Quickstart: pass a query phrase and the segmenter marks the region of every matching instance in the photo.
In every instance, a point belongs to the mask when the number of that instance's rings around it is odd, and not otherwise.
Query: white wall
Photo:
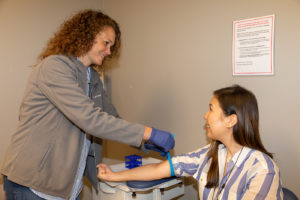
[[[171,131],[175,134],[176,141],[175,154],[191,151],[207,143],[203,128],[204,122],[203,116],[208,108],[208,103],[212,95],[213,90],[236,83],[243,85],[253,91],[256,95],[259,103],[260,113],[260,129],[263,142],[268,150],[275,153],[274,157],[280,168],[283,185],[291,189],[300,197],[300,174],[298,170],[300,166],[300,149],[299,145],[300,137],[299,125],[300,97],[299,87],[300,61],[300,0],[229,0],[225,1],[209,0],[191,0],[187,1],[177,0],[153,0],[149,1],[133,0],[104,0],[103,9],[119,22],[121,27],[123,43],[122,55],[111,75],[112,100],[123,118]],[[275,75],[258,77],[232,77],[231,63],[232,53],[232,21],[275,14]],[[108,143],[106,149],[106,156],[115,159],[121,159],[124,155],[135,152],[132,148],[113,143]],[[184,199],[195,199],[195,191],[188,190]]]
[[[46,44],[46,43],[66,17],[70,16],[79,10],[87,8],[100,9],[102,6],[102,0],[25,0],[0,0],[0,53],[1,57],[0,62],[0,96],[1,100],[0,109],[0,163],[1,165],[5,150],[9,142],[11,136],[15,130],[17,125],[18,110],[22,97],[25,85],[29,74],[31,70],[31,66],[35,64],[38,56]],[[0,186],[2,186],[0,180]],[[88,190],[86,194],[88,195]]]

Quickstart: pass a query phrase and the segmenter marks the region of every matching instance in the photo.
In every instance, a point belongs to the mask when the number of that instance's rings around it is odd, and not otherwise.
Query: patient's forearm
[[[116,176],[117,175],[119,180],[121,181],[140,180],[148,181],[149,180],[154,180],[163,178],[171,176],[170,175],[170,166],[168,161],[163,161],[163,162],[155,164],[150,164],[135,168],[132,169],[119,172],[116,172]]]

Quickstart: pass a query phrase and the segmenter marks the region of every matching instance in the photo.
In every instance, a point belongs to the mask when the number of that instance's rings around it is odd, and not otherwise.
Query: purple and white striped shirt
[[[228,169],[224,177],[223,177],[227,151],[226,147],[222,144],[220,144],[218,153],[219,175],[219,186],[216,188],[207,188],[205,187],[207,180],[207,175],[211,161],[211,159],[208,160],[207,153],[209,149],[209,145],[192,152],[173,157],[172,160],[173,165],[176,176],[182,177],[183,176],[192,176],[199,182],[199,198],[204,200],[219,199],[227,200],[228,199],[247,200],[251,199],[258,200],[276,199],[279,200],[283,199],[283,196],[281,184],[279,170],[275,162],[268,156],[260,151],[244,147],[241,151],[236,153],[227,163]],[[225,187],[222,190],[221,186],[225,183]],[[230,171],[233,166],[231,174]]]

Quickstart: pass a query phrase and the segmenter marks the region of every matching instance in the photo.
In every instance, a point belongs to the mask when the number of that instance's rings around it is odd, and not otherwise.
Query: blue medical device
[[[131,169],[137,167],[142,166],[142,157],[138,155],[134,155],[136,154],[132,155],[125,156],[125,167],[129,169]]]

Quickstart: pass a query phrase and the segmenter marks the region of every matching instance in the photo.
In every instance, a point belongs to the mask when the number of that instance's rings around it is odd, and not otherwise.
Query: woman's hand
[[[120,181],[116,179],[118,178],[116,177],[115,176],[115,172],[112,171],[110,167],[105,164],[101,163],[97,165],[98,170],[98,174],[97,177],[102,180],[107,181]]]
[[[146,149],[148,149],[159,152],[161,155],[162,156],[166,156],[169,151],[174,148],[175,142],[175,141],[171,133],[164,131],[158,129],[152,128],[152,131],[149,140],[144,144]]]

